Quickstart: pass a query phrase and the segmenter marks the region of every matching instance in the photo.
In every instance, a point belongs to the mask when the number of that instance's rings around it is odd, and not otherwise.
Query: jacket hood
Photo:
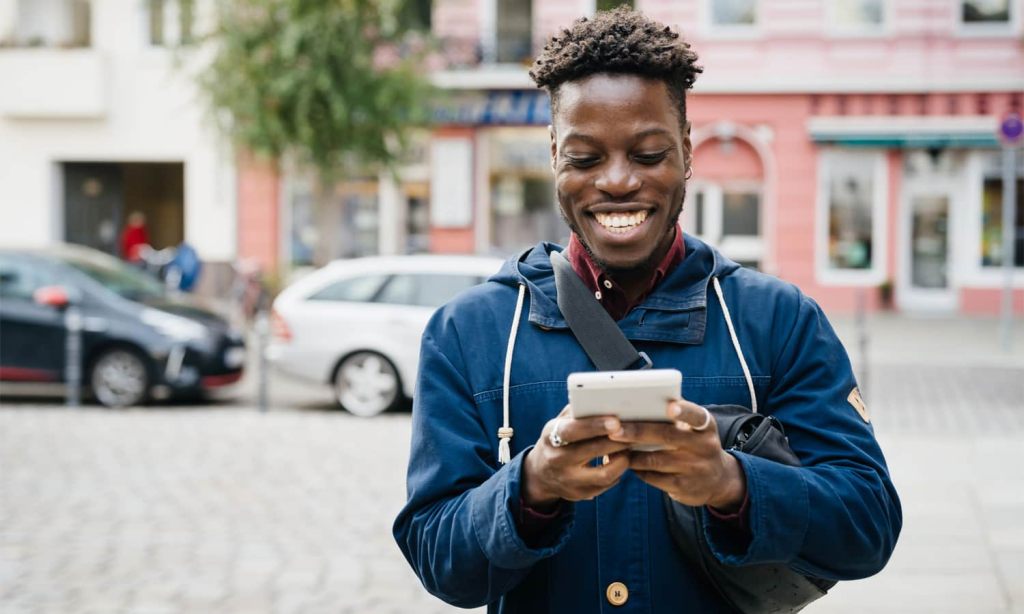
[[[684,233],[685,259],[641,302],[643,307],[672,311],[686,311],[706,308],[707,294],[712,277],[724,278],[739,269],[740,265],[724,256],[711,246],[696,238]],[[515,288],[520,284],[525,284],[530,297],[530,308],[529,321],[538,325],[551,328],[564,328],[568,327],[557,306],[554,275],[550,260],[550,253],[563,251],[563,247],[553,243],[541,242],[517,256],[506,261],[498,272],[488,280]]]

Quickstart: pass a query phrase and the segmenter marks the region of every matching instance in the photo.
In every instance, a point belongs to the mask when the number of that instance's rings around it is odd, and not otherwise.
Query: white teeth
[[[609,213],[596,213],[595,217],[602,226],[616,234],[620,234],[644,222],[648,215],[648,211],[642,210],[636,212],[607,214]]]

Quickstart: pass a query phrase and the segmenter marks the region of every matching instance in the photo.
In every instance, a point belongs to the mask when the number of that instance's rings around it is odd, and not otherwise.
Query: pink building
[[[883,307],[887,294],[898,310],[997,314],[1003,278],[1001,263],[1001,158],[997,127],[1004,114],[1024,111],[1024,0],[637,0],[636,8],[679,29],[697,50],[705,70],[688,102],[696,167],[683,217],[683,228],[719,246],[729,257],[794,282],[832,311],[851,311],[861,290],[872,308]],[[435,82],[451,91],[453,103],[438,113],[438,126],[429,139],[429,213],[422,218],[431,251],[512,252],[539,239],[562,240],[565,232],[555,206],[548,157],[548,101],[527,79],[527,63],[549,34],[605,4],[601,1],[434,0],[431,29],[444,43],[447,66],[434,74]],[[1015,309],[1024,314],[1024,164],[1017,170]],[[396,201],[380,204],[388,219],[403,220],[402,189]]]

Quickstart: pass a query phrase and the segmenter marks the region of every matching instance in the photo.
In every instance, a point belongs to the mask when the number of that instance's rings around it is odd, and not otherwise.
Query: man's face
[[[583,79],[564,83],[558,88],[558,102],[551,131],[551,151],[558,201],[567,223],[602,268],[609,271],[629,271],[657,266],[655,259],[664,254],[671,242],[685,193],[685,175],[691,155],[689,128],[681,128],[679,114],[663,81],[633,75],[597,74]]]

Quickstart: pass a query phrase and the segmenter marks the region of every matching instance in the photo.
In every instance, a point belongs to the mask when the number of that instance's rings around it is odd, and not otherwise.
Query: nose
[[[595,187],[611,198],[622,198],[630,196],[639,190],[642,184],[641,180],[629,160],[624,158],[617,158],[608,161],[601,170],[595,180]]]

